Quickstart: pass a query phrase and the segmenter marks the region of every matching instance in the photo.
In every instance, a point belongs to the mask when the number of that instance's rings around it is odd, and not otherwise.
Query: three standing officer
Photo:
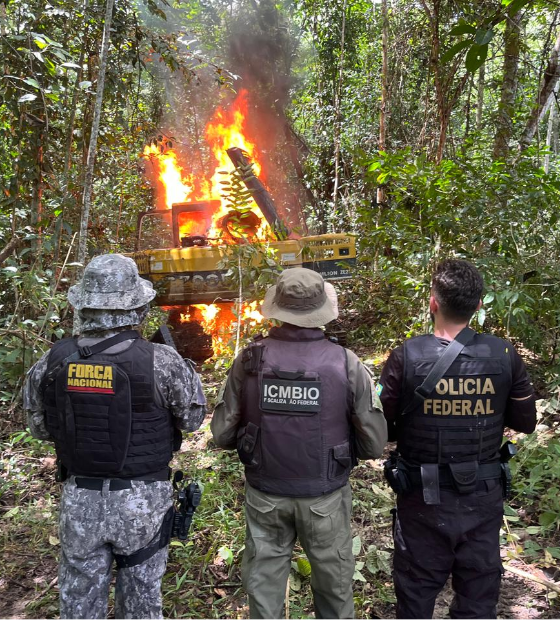
[[[336,292],[317,272],[301,268],[283,271],[275,285],[267,291],[261,313],[284,324],[270,330],[268,337],[257,339],[235,359],[212,419],[212,433],[217,444],[226,449],[236,449],[245,466],[246,486],[246,544],[242,564],[243,584],[249,596],[251,618],[281,618],[292,552],[297,536],[312,566],[311,579],[316,618],[351,618],[354,614],[352,583],[354,564],[350,526],[351,492],[348,478],[357,458],[379,457],[386,441],[386,425],[367,371],[353,353],[328,340],[320,328],[338,316]]]
[[[24,393],[24,403],[32,436],[54,441],[64,484],[60,512],[60,532],[61,554],[59,570],[60,614],[62,618],[106,618],[112,562],[116,560],[118,569],[115,591],[115,617],[120,618],[162,618],[161,580],[165,572],[173,510],[168,464],[181,442],[181,430],[193,431],[199,427],[205,415],[205,401],[199,378],[193,367],[183,360],[173,348],[145,341],[135,329],[145,319],[155,292],[150,282],[140,278],[134,261],[118,254],[97,256],[86,266],[81,283],[70,288],[68,298],[80,317],[80,336],[60,340],[29,370]]]
[[[495,618],[501,577],[499,534],[503,513],[502,485],[503,467],[499,460],[504,426],[526,434],[535,430],[536,416],[533,389],[522,360],[510,342],[490,335],[476,333],[467,327],[472,315],[481,307],[482,277],[473,264],[460,260],[446,260],[438,265],[433,276],[430,306],[435,333],[410,339],[392,352],[381,375],[380,386],[384,413],[389,425],[389,437],[397,441],[398,457],[393,458],[390,471],[393,482],[399,491],[394,529],[394,576],[398,618],[431,618],[436,597],[451,573],[455,596],[450,609],[451,618]]]

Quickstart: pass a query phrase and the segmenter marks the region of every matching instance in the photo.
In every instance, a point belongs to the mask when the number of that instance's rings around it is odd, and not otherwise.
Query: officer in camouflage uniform
[[[499,459],[504,426],[527,434],[535,429],[536,417],[534,393],[523,362],[511,343],[491,335],[476,333],[467,327],[472,315],[481,307],[482,277],[474,265],[462,260],[445,260],[437,266],[433,277],[430,307],[434,323],[434,333],[411,338],[391,353],[382,372],[379,386],[390,439],[396,439],[399,458],[391,461],[388,479],[397,491],[397,510],[394,528],[394,577],[398,618],[431,618],[436,598],[451,573],[455,596],[450,608],[450,618],[495,618],[501,578],[499,535],[503,513],[502,485],[506,472]],[[439,379],[433,390],[423,385],[426,378],[451,345],[456,356],[444,373],[435,373]]]
[[[24,393],[24,403],[32,436],[54,441],[64,480],[60,513],[61,556],[59,569],[60,613],[62,618],[106,618],[112,562],[116,560],[115,614],[117,618],[162,618],[161,582],[166,566],[172,511],[172,494],[168,464],[181,442],[181,430],[192,431],[198,429],[205,415],[205,401],[199,378],[191,364],[185,361],[170,347],[145,341],[135,329],[145,318],[155,293],[151,283],[140,278],[134,261],[118,254],[97,256],[87,265],[81,282],[69,290],[68,298],[80,317],[80,336],[59,341],[29,370]]]
[[[225,449],[237,449],[246,473],[246,544],[242,564],[243,585],[248,593],[251,618],[280,618],[291,564],[291,555],[297,536],[312,566],[311,579],[316,618],[354,618],[352,583],[354,568],[350,523],[351,511],[351,491],[348,479],[357,458],[367,459],[379,457],[387,438],[385,421],[369,373],[353,353],[326,339],[320,327],[338,316],[336,292],[317,272],[294,267],[282,272],[277,284],[268,290],[262,308],[263,316],[283,322],[282,326],[272,328],[266,338],[257,339],[235,359],[213,415],[211,427],[216,444]]]

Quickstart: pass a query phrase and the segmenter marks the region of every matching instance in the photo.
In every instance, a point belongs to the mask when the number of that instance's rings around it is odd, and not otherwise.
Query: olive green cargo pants
[[[354,618],[352,583],[354,565],[350,525],[351,507],[351,487],[347,485],[325,496],[306,498],[294,498],[265,494],[246,484],[246,544],[242,564],[242,578],[244,587],[249,595],[250,618],[281,618],[287,582],[291,566],[292,552],[297,536],[312,566],[311,580],[316,618]]]

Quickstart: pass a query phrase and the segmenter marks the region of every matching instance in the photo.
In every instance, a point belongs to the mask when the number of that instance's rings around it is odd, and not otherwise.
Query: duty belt
[[[501,477],[501,463],[482,464],[478,465],[478,471],[477,480],[480,481],[498,479]],[[455,481],[448,465],[439,465],[439,482],[441,486],[454,486]],[[421,466],[416,466],[408,465],[408,473],[410,481],[414,486],[421,486],[422,484]]]
[[[75,480],[76,486],[83,489],[102,491],[105,480],[110,480],[109,489],[111,491],[118,491],[132,488],[132,480],[124,479],[110,479],[77,477]],[[157,481],[153,479],[148,480],[135,480],[138,482],[143,482],[146,484],[150,484]]]
[[[461,494],[469,494],[476,491],[480,482],[485,480],[500,479],[502,470],[501,463],[480,464],[476,461],[469,462],[454,462],[443,466],[432,463],[409,467],[408,475],[412,488],[419,486],[422,488],[424,500],[427,505],[435,505],[440,504],[440,488],[447,486],[454,489]]]

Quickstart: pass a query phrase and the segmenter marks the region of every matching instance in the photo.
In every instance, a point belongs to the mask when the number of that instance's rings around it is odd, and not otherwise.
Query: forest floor
[[[243,472],[235,453],[218,450],[212,443],[208,416],[200,430],[189,435],[173,464],[204,487],[203,502],[196,513],[190,542],[172,541],[168,569],[163,582],[165,616],[195,618],[248,618],[247,598],[241,586],[240,563],[244,547]],[[3,476],[0,480],[0,618],[55,618],[58,613],[57,561],[59,549],[57,518],[60,490],[54,480],[55,460],[52,448],[22,432],[15,432],[1,439]],[[390,573],[392,548],[391,529],[393,494],[383,482],[381,460],[360,462],[352,474],[354,551],[356,558],[354,585],[356,616],[366,618],[394,618],[395,602]],[[556,593],[530,580],[505,571],[498,612],[499,618],[560,618],[560,606]],[[530,563],[514,540],[531,538],[523,529],[529,522],[523,523],[523,511],[511,510],[511,521],[504,526],[502,551],[504,562],[544,580],[559,579],[555,561]],[[296,546],[290,575],[289,618],[313,617],[309,580],[309,565],[300,546]],[[439,597],[434,617],[447,619],[452,592],[449,584]],[[207,370],[203,379],[211,397],[215,397],[222,377],[221,373]],[[542,548],[553,546],[557,535],[554,531],[548,540],[538,539]],[[510,525],[520,534],[512,536]]]

